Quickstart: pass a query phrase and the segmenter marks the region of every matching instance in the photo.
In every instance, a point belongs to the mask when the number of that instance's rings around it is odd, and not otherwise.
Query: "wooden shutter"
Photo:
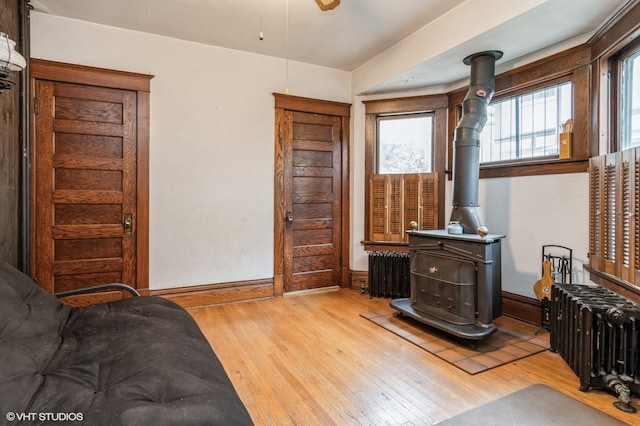
[[[590,230],[589,265],[595,269],[600,270],[602,239],[602,231],[601,226],[602,222],[601,205],[602,201],[601,199],[602,193],[601,189],[602,185],[602,173],[604,157],[595,157],[590,159],[589,175],[589,181],[590,189],[589,193],[590,199],[590,209],[589,214]]]
[[[404,221],[406,229],[411,229],[410,223],[414,220],[420,228],[421,194],[421,183],[420,174],[406,174],[403,179],[404,187]],[[403,240],[408,240],[405,232],[405,236]]]
[[[589,266],[594,269],[614,276],[628,283],[638,286],[640,282],[640,148],[635,148],[589,159],[589,220],[590,224],[589,247]]]
[[[370,204],[369,208],[370,220],[370,237],[372,241],[383,241],[386,239],[387,203],[387,182],[386,175],[371,175],[369,184],[370,196]]]
[[[603,180],[603,201],[602,208],[603,230],[603,244],[602,249],[603,271],[611,274],[615,274],[616,270],[615,264],[616,260],[616,214],[617,211],[616,204],[618,189],[619,174],[617,171],[617,163],[618,155],[617,153],[606,156],[605,160]]]
[[[621,159],[621,208],[622,214],[620,222],[620,248],[619,257],[621,261],[618,262],[620,269],[619,274],[622,279],[631,282],[635,282],[634,271],[633,266],[635,262],[634,239],[635,222],[634,218],[637,214],[635,207],[635,201],[636,195],[633,190],[635,187],[635,150],[631,150],[622,152]]]
[[[439,228],[438,217],[439,208],[438,197],[438,173],[428,173],[426,174],[421,174],[420,196],[421,200],[421,205],[419,225],[419,229],[426,230],[437,229]]]
[[[633,238],[631,244],[634,256],[632,260],[633,270],[633,283],[637,285],[640,283],[640,160],[639,149],[634,150],[633,166],[633,170],[632,170],[634,178],[631,184],[631,190],[633,194],[633,198],[631,201],[633,204],[633,226],[630,232]]]
[[[387,211],[388,217],[388,224],[386,241],[391,241],[395,242],[402,241],[405,233],[403,219],[403,207],[404,203],[403,196],[403,175],[397,174],[387,174],[389,191],[388,192],[388,207]]]
[[[400,242],[408,240],[406,230],[410,229],[410,224],[413,220],[418,223],[418,229],[438,229],[438,177],[436,173],[421,173],[419,174],[381,174],[371,175],[369,182],[370,203],[369,210],[370,225],[369,234],[371,241],[379,241]]]

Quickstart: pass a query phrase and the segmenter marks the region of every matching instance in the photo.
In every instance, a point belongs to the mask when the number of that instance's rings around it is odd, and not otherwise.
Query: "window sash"
[[[619,103],[619,145],[621,150],[625,150],[633,147],[640,146],[640,46],[629,55],[622,57],[619,61],[620,76]]]
[[[433,171],[433,152],[434,113],[428,113],[422,113],[387,115],[381,115],[376,118],[377,131],[376,152],[376,173],[427,173]]]
[[[560,126],[573,116],[572,109],[572,85],[570,81],[564,81],[530,91],[494,101],[487,108],[488,113],[487,122],[481,134],[481,164],[487,164],[504,161],[525,160],[548,157],[557,157],[559,153],[559,140]]]

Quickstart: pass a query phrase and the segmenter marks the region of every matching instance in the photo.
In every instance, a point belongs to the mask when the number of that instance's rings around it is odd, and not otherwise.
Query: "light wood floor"
[[[640,424],[640,414],[627,414],[613,407],[615,397],[598,389],[580,393],[578,379],[559,355],[548,351],[475,375],[470,375],[361,317],[361,313],[388,309],[389,299],[371,298],[353,290],[341,290],[248,302],[190,309],[220,359],[256,425],[429,425],[536,383],[543,383],[630,424]],[[523,329],[535,331],[536,327],[522,324]]]

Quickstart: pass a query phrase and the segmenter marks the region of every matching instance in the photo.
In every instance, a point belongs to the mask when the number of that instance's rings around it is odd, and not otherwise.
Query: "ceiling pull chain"
[[[286,6],[285,15],[285,28],[286,50],[286,76],[285,74],[286,83],[285,94],[288,95],[289,93],[289,0],[285,0],[285,8]]]
[[[263,26],[263,15],[262,0],[259,0],[259,40],[263,40],[264,39]]]

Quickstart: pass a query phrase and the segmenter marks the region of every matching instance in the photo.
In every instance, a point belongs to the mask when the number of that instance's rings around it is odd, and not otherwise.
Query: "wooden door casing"
[[[31,274],[42,287],[51,292],[57,292],[114,282],[126,283],[144,293],[148,290],[148,103],[149,76],[42,61],[32,60],[31,195]],[[131,226],[126,225],[127,217],[131,218]]]
[[[337,285],[349,286],[349,230],[348,137],[350,105],[285,95],[274,94],[276,103],[275,114],[276,125],[274,255],[274,293],[277,297],[285,292]],[[287,221],[287,212],[291,212],[292,221]]]

